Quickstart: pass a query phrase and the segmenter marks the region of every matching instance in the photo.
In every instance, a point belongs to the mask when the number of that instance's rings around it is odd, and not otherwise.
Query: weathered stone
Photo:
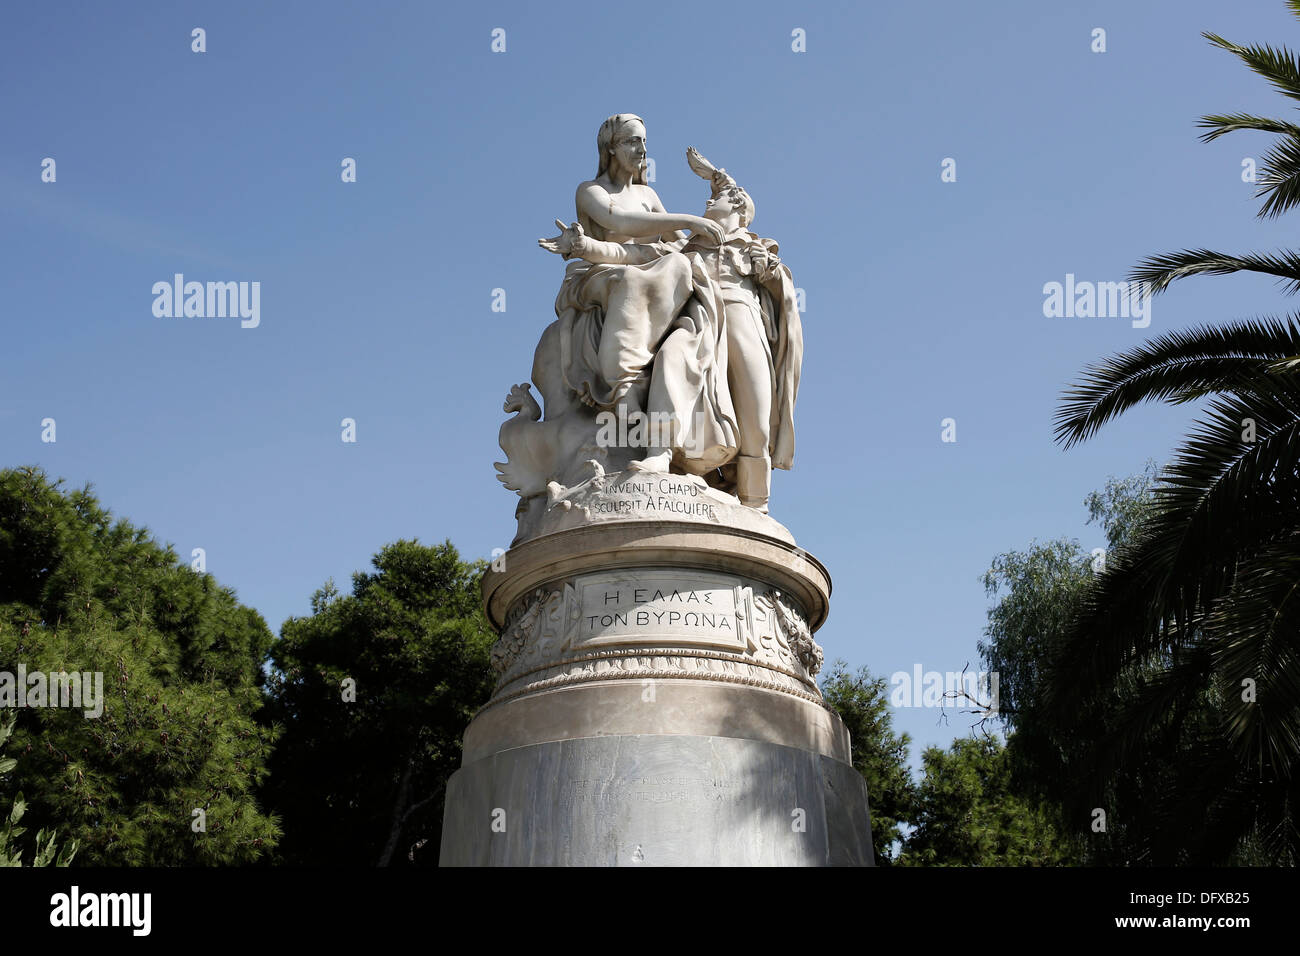
[[[849,765],[809,751],[757,741],[723,737],[633,735],[580,738],[511,749],[467,765],[451,778],[440,856],[443,866],[636,866],[780,866],[873,865],[867,795],[863,778]]]

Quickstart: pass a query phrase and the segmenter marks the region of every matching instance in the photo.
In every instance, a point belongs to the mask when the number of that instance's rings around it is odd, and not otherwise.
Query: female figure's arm
[[[642,264],[650,262],[663,256],[666,252],[662,247],[632,243],[620,243],[597,240],[584,234],[581,224],[574,223],[569,226],[557,219],[556,224],[561,230],[560,235],[552,239],[538,239],[540,248],[562,255],[565,259],[580,258],[592,263],[615,264]]]
[[[660,236],[660,240],[664,242],[671,242],[686,239],[688,234],[684,231],[675,231],[663,232]],[[659,198],[652,188],[648,190],[653,197],[653,204],[652,211],[666,214],[667,212]]]
[[[708,233],[719,243],[723,237],[723,230],[715,223],[702,217],[685,214],[672,214],[662,211],[626,210],[614,208],[608,191],[593,181],[579,187],[575,199],[580,219],[584,216],[598,224],[609,233],[637,239],[655,239],[666,233],[682,230]],[[663,209],[656,195],[654,204]]]

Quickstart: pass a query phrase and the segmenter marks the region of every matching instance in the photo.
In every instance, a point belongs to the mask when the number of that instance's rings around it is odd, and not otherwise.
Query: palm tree
[[[1094,795],[1145,754],[1176,749],[1180,758],[1148,837],[1153,859],[1213,862],[1228,860],[1246,844],[1271,861],[1295,863],[1300,854],[1300,643],[1300,321],[1300,312],[1284,319],[1264,318],[1170,333],[1085,369],[1082,382],[1067,390],[1057,416],[1057,438],[1066,448],[1085,440],[1112,418],[1151,399],[1180,405],[1209,397],[1203,416],[1160,476],[1148,518],[1131,546],[1109,558],[1091,586],[1084,608],[1060,648],[1049,697],[1054,718],[1067,726],[1081,714],[1107,714],[1102,726],[1089,729],[1074,762],[1081,780],[1092,780]],[[1260,218],[1272,218],[1300,204],[1300,125],[1244,114],[1203,116],[1204,142],[1246,128],[1279,136],[1260,164]],[[1146,259],[1130,275],[1156,295],[1183,277],[1248,271],[1276,276],[1289,295],[1300,291],[1300,252],[1232,256],[1199,248]],[[1300,100],[1300,60],[1286,48],[1242,47],[1207,32],[1209,42],[1236,55],[1290,99]],[[1291,11],[1300,17],[1300,0],[1288,0]]]

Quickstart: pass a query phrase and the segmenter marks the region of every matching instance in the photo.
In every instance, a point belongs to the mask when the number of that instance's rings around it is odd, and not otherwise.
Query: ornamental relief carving
[[[529,668],[545,660],[557,657],[566,649],[570,627],[568,608],[572,605],[573,587],[567,584],[561,587],[544,587],[536,589],[527,597],[516,604],[507,617],[507,624],[491,651],[492,665],[499,676],[499,684],[505,680],[511,672]]]
[[[663,584],[663,569],[623,572],[623,580],[606,584],[606,577],[582,576],[563,583],[537,588],[515,604],[491,653],[499,690],[541,670],[581,658],[583,672],[591,677],[609,670],[627,671],[640,659],[652,660],[651,671],[692,674],[731,674],[748,659],[771,680],[773,671],[784,671],[816,692],[814,677],[822,665],[822,651],[813,639],[801,609],[778,589],[744,583],[718,588],[727,577],[683,574],[677,589]]]
[[[617,679],[696,679],[738,684],[787,693],[810,701],[821,702],[822,698],[815,685],[792,675],[741,660],[725,660],[707,656],[654,652],[641,655],[601,656],[590,659],[566,661],[554,666],[543,668],[502,683],[491,704],[558,686]]]
[[[824,658],[823,650],[814,640],[801,610],[778,589],[773,588],[767,591],[760,600],[763,606],[771,610],[776,620],[775,633],[781,646],[795,657],[810,676],[815,676],[821,669]]]

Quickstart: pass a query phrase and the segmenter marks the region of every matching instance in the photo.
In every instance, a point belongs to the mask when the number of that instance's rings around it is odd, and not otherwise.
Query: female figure
[[[726,379],[738,429],[738,455],[714,484],[736,494],[741,503],[766,513],[772,467],[791,468],[794,453],[793,408],[798,388],[802,359],[802,330],[792,277],[777,255],[778,245],[747,230],[755,215],[754,201],[735,181],[691,150],[687,159],[700,176],[712,179],[713,197],[707,202],[704,216],[724,228],[724,241],[717,245],[701,233],[688,241],[620,244],[589,238],[580,224],[567,227],[557,220],[561,233],[555,240],[538,240],[546,250],[596,263],[648,263],[663,256],[666,247],[698,261],[720,292],[726,343]]]
[[[603,122],[597,137],[599,157],[597,177],[578,186],[575,198],[578,223],[593,238],[621,244],[659,245],[664,254],[646,263],[594,264],[580,260],[570,261],[555,307],[559,322],[560,371],[567,391],[592,408],[629,415],[637,411],[670,423],[634,468],[666,472],[670,464],[698,476],[713,470],[736,454],[737,432],[726,380],[726,342],[719,291],[694,261],[676,251],[684,229],[715,243],[722,241],[723,228],[704,217],[668,213],[646,180],[646,129],[639,116],[619,113]]]

